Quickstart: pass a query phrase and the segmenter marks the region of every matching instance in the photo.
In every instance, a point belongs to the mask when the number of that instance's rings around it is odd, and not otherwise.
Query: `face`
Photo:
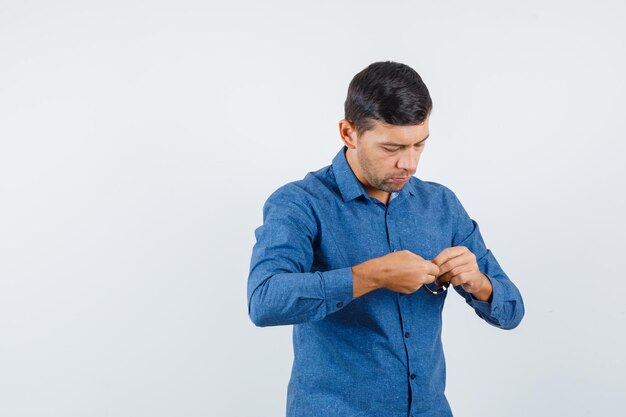
[[[341,129],[344,142],[348,146],[347,157],[349,164],[369,194],[377,198],[386,193],[397,192],[401,190],[415,173],[421,155],[425,146],[425,142],[429,135],[429,121],[427,117],[420,125],[400,126],[377,122],[373,128],[365,132],[361,136],[357,136],[355,129]]]

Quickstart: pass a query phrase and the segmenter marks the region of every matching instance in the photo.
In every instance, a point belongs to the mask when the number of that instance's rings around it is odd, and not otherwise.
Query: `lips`
[[[397,178],[391,178],[390,180],[396,183],[406,183],[408,182],[410,177],[399,177]]]

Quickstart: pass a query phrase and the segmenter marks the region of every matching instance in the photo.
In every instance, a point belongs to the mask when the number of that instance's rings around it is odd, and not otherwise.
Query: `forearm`
[[[254,324],[258,326],[265,326],[288,325],[320,320],[332,313],[342,308],[353,299],[353,284],[351,267],[323,272],[293,273],[279,273],[260,279],[251,274],[251,282],[261,282],[254,288],[249,288],[249,315]]]
[[[265,279],[255,279],[253,275],[251,281],[261,281],[260,285],[253,289],[249,298],[249,314],[253,322],[258,326],[286,325],[321,320],[327,315],[342,308],[351,300],[381,287],[379,278],[385,274],[383,265],[376,259],[372,259],[352,267],[323,272],[297,273],[281,273],[273,275]]]
[[[472,292],[472,296],[479,301],[490,302],[492,301],[493,289],[491,282],[485,275],[481,273],[483,278],[483,282],[480,290],[477,291],[473,293]]]
[[[500,266],[494,255],[486,246],[477,223],[471,219],[458,200],[455,198],[458,209],[457,232],[452,242],[453,246],[465,246],[476,256],[479,269],[489,280],[491,285],[491,290],[486,290],[474,297],[459,287],[453,287],[465,298],[467,303],[474,308],[478,316],[494,326],[504,329],[514,329],[521,321],[525,312],[523,301],[519,291]],[[488,292],[492,293],[486,298]]]
[[[382,287],[380,279],[385,273],[384,269],[379,261],[375,258],[352,267],[353,285],[353,297],[356,298]]]
[[[515,285],[502,273],[498,274],[496,273],[492,276],[487,273],[492,289],[490,298],[488,300],[480,299],[476,296],[456,287],[457,291],[463,295],[469,305],[473,307],[477,315],[494,326],[504,329],[512,329],[518,326],[522,319],[525,312],[523,300],[519,291]]]

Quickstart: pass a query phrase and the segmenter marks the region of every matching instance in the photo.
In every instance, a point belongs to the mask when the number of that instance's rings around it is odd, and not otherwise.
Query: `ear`
[[[355,149],[357,145],[358,136],[356,130],[354,126],[351,122],[346,119],[341,119],[339,122],[339,132],[343,142],[350,149]]]

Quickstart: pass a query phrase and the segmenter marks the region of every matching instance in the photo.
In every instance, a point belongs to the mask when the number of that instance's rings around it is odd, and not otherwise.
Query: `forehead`
[[[429,129],[428,118],[426,118],[422,124],[416,125],[393,125],[381,122],[376,122],[372,129],[365,132],[363,136],[367,136],[376,142],[390,142],[409,145],[420,141],[426,138],[429,134]]]

